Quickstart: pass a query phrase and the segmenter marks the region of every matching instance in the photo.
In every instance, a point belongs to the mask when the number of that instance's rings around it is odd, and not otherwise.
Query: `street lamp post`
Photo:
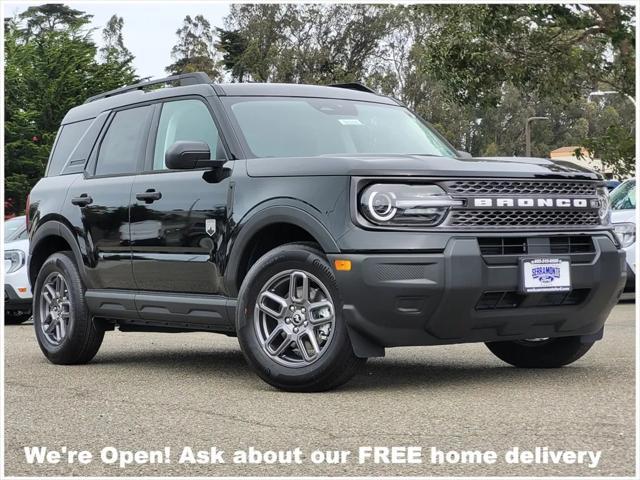
[[[527,118],[525,126],[525,132],[526,152],[526,156],[531,158],[531,137],[530,122],[537,120],[549,120],[549,117],[543,117],[536,116]]]
[[[588,94],[588,101],[590,101],[591,97],[594,96],[603,96],[615,94],[623,95],[633,103],[634,107],[636,107],[636,100],[631,95],[624,93],[616,91],[610,90],[612,91],[595,91]]]

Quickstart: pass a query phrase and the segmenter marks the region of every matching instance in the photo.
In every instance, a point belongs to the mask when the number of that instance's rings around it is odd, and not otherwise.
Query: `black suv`
[[[304,391],[326,390],[347,381],[367,357],[384,355],[385,347],[483,342],[501,359],[518,367],[558,367],[576,361],[602,336],[604,322],[625,285],[624,255],[609,225],[609,205],[601,176],[572,164],[532,158],[473,158],[456,150],[433,129],[396,100],[376,94],[358,83],[327,86],[268,84],[212,84],[204,74],[189,74],[135,85],[98,95],[68,112],[63,121],[44,178],[32,189],[28,211],[31,246],[29,273],[34,290],[34,320],[37,339],[46,357],[55,364],[85,363],[96,355],[106,330],[157,332],[210,331],[236,336],[248,362],[264,380],[281,389]]]

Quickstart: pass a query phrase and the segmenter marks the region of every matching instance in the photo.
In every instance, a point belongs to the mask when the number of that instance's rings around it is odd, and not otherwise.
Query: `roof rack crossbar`
[[[375,91],[359,82],[350,82],[346,83],[338,83],[328,85],[331,87],[341,88],[359,91],[369,93],[378,94]]]
[[[176,75],[154,80],[147,80],[134,84],[105,92],[88,98],[84,103],[89,103],[101,99],[137,90],[140,90],[153,85],[163,84],[173,82],[179,82],[180,86],[184,86],[202,84],[209,84],[211,81],[207,74],[202,72],[194,72],[191,73]]]

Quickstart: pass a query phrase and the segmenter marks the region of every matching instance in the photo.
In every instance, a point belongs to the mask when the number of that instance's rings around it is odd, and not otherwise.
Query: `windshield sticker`
[[[360,126],[364,124],[358,119],[354,118],[352,119],[339,119],[339,122],[343,125],[358,125]]]

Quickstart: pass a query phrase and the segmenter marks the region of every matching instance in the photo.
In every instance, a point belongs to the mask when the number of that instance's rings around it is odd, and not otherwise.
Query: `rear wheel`
[[[37,340],[43,353],[54,364],[80,364],[89,362],[95,355],[100,347],[104,336],[104,330],[97,327],[89,314],[84,297],[84,287],[74,260],[70,252],[59,252],[52,255],[46,260],[37,276],[34,291],[34,308],[33,317]]]
[[[270,251],[257,261],[247,275],[240,292],[236,318],[237,333],[241,348],[249,363],[263,380],[280,389],[292,391],[321,391],[336,387],[348,381],[364,361],[354,355],[341,314],[341,302],[333,273],[324,255],[317,249],[306,244],[288,244]]]
[[[595,342],[582,343],[579,336],[571,337],[547,338],[537,338],[526,340],[502,342],[490,342],[486,344],[490,351],[503,361],[517,367],[526,368],[558,368],[574,362],[586,354]]]

